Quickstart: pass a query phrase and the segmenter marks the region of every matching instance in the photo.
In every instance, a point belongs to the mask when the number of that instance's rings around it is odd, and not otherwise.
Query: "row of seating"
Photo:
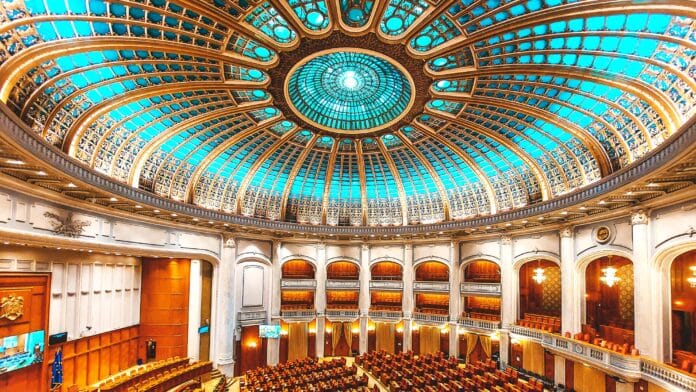
[[[274,366],[254,369],[246,372],[240,383],[240,391],[251,391],[255,392],[274,391],[368,391],[368,384],[369,378],[365,375],[357,376],[357,366],[346,366],[346,358],[340,358],[327,361],[321,361],[311,358],[306,358],[298,360],[291,361]]]
[[[182,365],[169,371],[165,371],[164,373],[148,379],[141,383],[129,387],[126,392],[165,392],[179,385],[186,383],[191,380],[198,379],[197,386],[201,385],[200,379],[203,375],[208,374],[212,371],[212,362],[197,362],[186,365]]]
[[[696,354],[689,352],[681,350],[675,350],[673,354],[674,360],[671,364],[672,366],[681,370],[688,373],[696,374]]]
[[[298,304],[289,304],[285,303],[281,305],[281,311],[303,310],[311,310],[315,309],[313,304],[302,303]]]
[[[466,313],[466,312],[462,315],[465,317],[482,320],[491,321],[500,321],[500,314],[485,313],[477,312],[470,312]]]
[[[400,305],[387,305],[382,304],[378,305],[371,305],[370,310],[371,311],[402,311],[402,306]]]
[[[164,373],[165,372],[189,363],[189,358],[181,358],[177,356],[156,362],[152,362],[106,379],[99,383],[100,390],[106,392],[120,392],[127,391],[129,387],[134,386],[146,380]]]
[[[425,307],[416,307],[415,311],[419,313],[435,314],[440,315],[446,315],[450,312],[448,311],[450,310],[441,308]]]
[[[631,355],[635,356],[639,355],[639,350],[634,346],[627,343],[620,344],[615,342],[612,342],[602,338],[597,335],[593,337],[590,333],[584,332],[586,333],[581,332],[573,335],[567,331],[564,333],[564,337],[583,341],[588,343],[593,344],[606,349],[611,350],[624,355]]]
[[[330,310],[354,310],[358,311],[359,307],[358,303],[331,303],[327,304],[327,309]]]
[[[517,392],[543,392],[543,383],[534,379],[527,381],[521,380],[514,369],[509,368],[505,371],[498,370],[495,362],[490,360],[461,366],[454,357],[445,358],[442,352],[417,356],[410,352],[393,354],[389,354],[383,351],[374,351],[356,357],[356,363],[370,373],[392,392],[424,391],[429,392],[451,391],[462,392],[500,392],[504,391]]]
[[[527,313],[522,317],[524,319],[518,320],[517,324],[524,327],[538,329],[546,331],[552,333],[560,333],[561,329],[561,322],[560,317],[551,316],[534,314]]]

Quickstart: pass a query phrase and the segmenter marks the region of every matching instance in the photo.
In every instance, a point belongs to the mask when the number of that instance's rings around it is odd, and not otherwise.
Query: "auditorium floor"
[[[369,380],[368,386],[372,388],[375,384],[381,391],[387,392],[388,390],[380,383],[369,373],[365,372],[359,365],[358,368],[358,375],[366,374],[368,376]],[[229,392],[240,392],[239,382],[235,382]],[[354,358],[350,357],[346,357],[346,363],[348,367],[354,363]],[[206,383],[205,388],[206,386],[206,392],[211,391],[214,384],[212,383]],[[333,358],[330,357],[324,359],[329,360]]]

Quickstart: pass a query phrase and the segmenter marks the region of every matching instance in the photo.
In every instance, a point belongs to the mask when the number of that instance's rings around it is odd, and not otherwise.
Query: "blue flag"
[[[63,382],[63,376],[62,353],[62,348],[56,351],[52,367],[51,388],[61,385]]]

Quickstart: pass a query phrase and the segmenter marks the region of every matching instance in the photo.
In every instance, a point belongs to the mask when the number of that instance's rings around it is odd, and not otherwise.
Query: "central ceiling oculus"
[[[310,124],[324,130],[341,133],[364,133],[385,128],[399,121],[409,110],[415,98],[413,80],[407,71],[396,61],[379,53],[367,50],[354,48],[339,48],[318,52],[302,60],[291,69],[285,82],[285,93],[290,107],[297,115]]]

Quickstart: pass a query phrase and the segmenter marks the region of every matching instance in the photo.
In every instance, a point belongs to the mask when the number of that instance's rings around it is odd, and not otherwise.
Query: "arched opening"
[[[462,317],[467,318],[490,321],[500,321],[501,308],[500,269],[496,263],[486,260],[476,260],[466,264],[463,270],[463,275],[462,280],[465,290],[463,294],[461,303],[463,304]]]
[[[304,260],[298,259],[296,260],[292,260],[285,262],[282,266],[282,279],[314,279],[315,275],[314,266],[310,263]]]
[[[398,281],[402,281],[402,268],[400,264],[394,262],[386,261],[382,261],[374,264],[371,268],[371,280],[379,280]]]
[[[555,262],[540,259],[529,261],[523,264],[519,270],[519,324],[526,327],[541,329],[549,332],[560,333],[561,325],[561,269]]]
[[[359,280],[359,275],[360,271],[359,266],[354,263],[345,261],[338,261],[330,263],[327,267],[327,278],[331,280]]]
[[[449,281],[449,267],[445,264],[441,262],[435,261],[427,261],[417,265],[415,271],[416,281],[424,281],[447,282]]]
[[[601,257],[593,261],[587,266],[585,274],[585,322],[582,327],[581,339],[609,348],[624,352],[629,353],[634,343],[634,290],[633,267],[631,260],[621,256],[611,255]]]
[[[696,373],[696,250],[691,250],[676,257],[670,268],[671,310],[671,330],[673,359],[674,365],[684,371]]]

